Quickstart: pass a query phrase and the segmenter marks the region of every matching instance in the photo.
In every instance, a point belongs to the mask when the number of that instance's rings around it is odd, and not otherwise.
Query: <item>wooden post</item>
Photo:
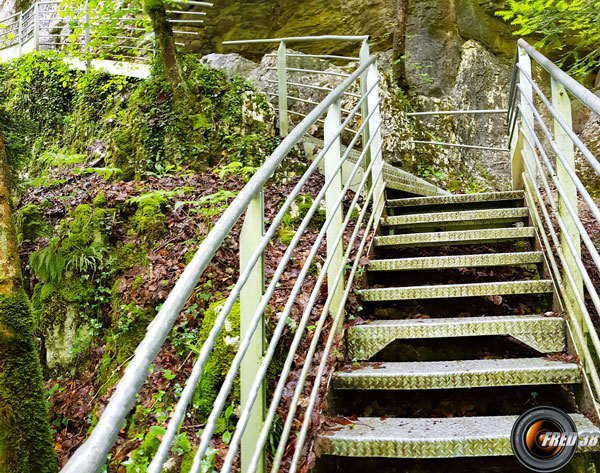
[[[335,287],[334,282],[338,272],[343,265],[343,239],[335,241],[343,225],[343,205],[334,206],[343,188],[341,170],[335,170],[341,158],[341,139],[338,131],[341,124],[341,107],[339,98],[329,107],[324,126],[324,142],[328,143],[331,139],[336,139],[324,156],[324,168],[326,181],[333,175],[333,180],[326,192],[325,198],[326,204],[326,216],[332,220],[326,232],[327,248],[327,257],[333,259],[327,271],[328,287],[328,293],[333,295],[330,307],[330,312],[334,317],[340,307],[343,296],[344,276]]]
[[[278,100],[279,114],[280,134],[284,137],[288,135],[289,127],[288,110],[287,87],[287,70],[286,43],[281,42],[278,49],[277,58],[278,88]]]
[[[240,236],[240,272],[244,270],[264,233],[264,215],[263,194],[262,192],[251,201],[247,210]],[[241,408],[243,410],[264,355],[265,337],[264,315],[256,330],[241,364],[240,373]],[[248,327],[263,295],[264,289],[264,255],[255,264],[249,278],[240,293],[240,323],[241,339],[248,331]],[[263,384],[252,408],[247,426],[241,439],[241,472],[249,471],[251,461],[256,446],[256,442],[264,423],[264,416],[266,408],[266,392]],[[264,452],[259,461],[257,472],[261,473],[265,471]]]

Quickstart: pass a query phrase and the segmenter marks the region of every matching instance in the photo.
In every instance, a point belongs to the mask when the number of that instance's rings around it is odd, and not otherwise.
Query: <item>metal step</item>
[[[530,315],[518,316],[502,316],[424,319],[380,320],[370,321],[363,325],[352,326],[348,329],[346,337],[348,356],[351,360],[368,360],[395,340],[406,339],[448,338],[475,336],[496,336],[509,335],[532,347],[542,353],[560,352],[566,349],[565,328],[565,321],[559,317],[547,317],[540,315]]]
[[[435,232],[408,234],[377,236],[374,238],[376,246],[389,246],[396,247],[419,246],[484,243],[531,238],[535,236],[535,231],[533,227],[523,227],[519,228],[487,229],[456,231]]]
[[[507,359],[460,360],[454,361],[363,363],[351,370],[335,372],[331,385],[336,389],[351,390],[416,390],[511,386],[580,383],[582,378],[578,364],[546,360],[542,358],[515,358]]]
[[[452,223],[458,222],[463,223],[477,223],[503,220],[518,220],[528,216],[528,210],[524,207],[518,208],[491,209],[477,210],[455,211],[428,213],[412,214],[387,217],[382,220],[382,225],[387,226],[403,226],[423,224],[429,224]]]
[[[543,259],[543,252],[514,252],[510,253],[476,254],[470,255],[441,256],[412,258],[406,258],[379,260],[368,261],[368,271],[398,271],[417,270],[440,269],[462,268],[521,265],[542,263]]]
[[[441,298],[467,297],[501,295],[532,294],[551,293],[553,290],[553,285],[551,280],[528,280],[522,281],[495,282],[460,284],[386,288],[366,289],[359,292],[364,301],[386,301]]]
[[[517,416],[484,416],[480,417],[430,418],[380,418],[362,417],[352,421],[348,420],[341,424],[318,434],[316,447],[318,455],[333,455],[351,457],[425,458],[445,458],[491,456],[507,456],[513,454],[510,441],[510,434]],[[591,421],[581,414],[569,414],[576,424],[579,435],[600,434],[599,430]],[[599,451],[600,445],[593,447],[578,447],[578,452]]]
[[[449,204],[457,204],[483,202],[514,201],[524,199],[524,191],[507,191],[505,192],[495,192],[472,194],[460,194],[425,197],[420,197],[400,199],[391,199],[387,201],[387,207],[402,207],[425,206]]]

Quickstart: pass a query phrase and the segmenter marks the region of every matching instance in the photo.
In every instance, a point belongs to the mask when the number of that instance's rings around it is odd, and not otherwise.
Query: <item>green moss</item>
[[[225,323],[216,340],[213,348],[204,366],[203,373],[194,393],[193,402],[200,423],[205,422],[213,408],[215,399],[236,354],[240,335],[240,313],[239,302],[236,302],[228,315]],[[225,301],[219,301],[211,304],[204,314],[199,339],[200,345],[206,340],[223,306]],[[239,404],[240,392],[239,377],[237,377],[228,398],[228,403]],[[222,413],[217,423],[215,434],[219,435],[229,428]]]
[[[35,343],[32,333],[34,322],[29,302],[23,293],[10,297],[0,296],[0,470],[13,473],[55,473],[57,469],[57,461],[54,452],[49,427],[47,407],[45,403],[42,374]]]
[[[146,246],[152,246],[166,234],[165,216],[160,209],[164,199],[157,198],[148,198],[143,200],[138,203],[138,208],[132,220],[132,224],[135,231]]]
[[[184,263],[187,265],[191,262],[196,252],[196,249],[189,249],[185,252],[184,257]]]
[[[116,273],[122,273],[131,269],[137,266],[142,265],[146,262],[146,254],[143,248],[136,244],[132,243],[128,243],[126,244],[117,246],[113,253],[115,257],[113,267]]]
[[[279,235],[280,241],[286,245],[290,244],[295,234],[296,233],[294,229],[288,226],[282,226],[279,231]]]
[[[94,207],[105,207],[107,203],[107,200],[105,195],[103,191],[101,190],[100,190],[94,199],[93,203]]]
[[[40,237],[45,236],[48,232],[48,226],[44,220],[43,214],[38,206],[34,204],[27,204],[20,209],[17,216],[17,231],[19,235],[19,241],[28,240],[33,241]]]

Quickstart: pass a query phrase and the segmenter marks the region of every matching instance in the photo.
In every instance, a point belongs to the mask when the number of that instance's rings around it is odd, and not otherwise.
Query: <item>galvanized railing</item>
[[[35,3],[28,9],[0,20],[0,60],[10,60],[33,51],[65,51],[73,64],[84,67],[90,64],[107,70],[111,73],[144,77],[149,73],[148,66],[154,55],[154,39],[149,16],[136,4],[121,3],[118,10],[110,17],[88,6],[88,2],[53,0],[43,0]],[[183,10],[189,6],[195,8],[212,7],[214,3],[192,0],[168,0],[167,21],[172,24],[177,46],[185,46],[187,38],[199,35],[198,27],[202,26],[207,11],[191,10]],[[105,27],[108,24],[112,25],[108,36]],[[125,67],[129,64],[135,64],[137,68]]]
[[[76,452],[63,469],[63,473],[96,473],[105,462],[126,417],[130,413],[154,359],[195,287],[198,280],[235,225],[245,213],[240,241],[240,273],[202,348],[170,419],[159,448],[148,469],[149,473],[159,473],[168,457],[210,353],[236,301],[240,301],[241,337],[238,350],[217,397],[196,451],[191,473],[198,472],[236,377],[241,374],[241,404],[240,413],[221,472],[230,472],[241,448],[241,470],[245,472],[263,471],[265,467],[265,446],[300,343],[306,333],[310,314],[323,290],[327,287],[327,298],[313,332],[312,340],[286,417],[283,421],[283,431],[271,463],[271,471],[278,471],[289,439],[296,422],[300,424],[290,471],[296,471],[331,348],[344,316],[344,304],[353,288],[353,281],[372,228],[383,210],[384,198],[383,164],[381,150],[378,77],[375,56],[366,60],[296,125],[240,192],[204,240],[153,321],[89,438]],[[271,222],[264,232],[263,190],[267,182],[296,145],[319,124],[323,120],[323,146]],[[263,276],[264,252],[280,227],[284,217],[310,177],[323,165],[325,181],[290,242],[269,284],[265,287]],[[263,342],[265,330],[264,313],[303,234],[324,199],[326,217],[295,281],[289,297],[267,346]],[[265,378],[297,297],[304,284],[311,264],[322,245],[326,245],[326,255],[309,300],[305,304],[284,363],[266,409]],[[361,85],[362,94],[343,120],[340,100],[358,81]],[[361,125],[342,152],[341,133],[361,109],[365,113]],[[342,181],[341,169],[352,151],[360,151],[348,180]],[[306,407],[299,408],[298,401],[304,387],[312,390]],[[353,193],[348,189],[359,169],[365,170]],[[316,365],[316,378],[307,384],[308,373]],[[315,358],[318,342],[326,344],[323,353]],[[330,316],[334,321],[328,333],[324,328]],[[344,212],[343,202],[349,195],[352,202]]]
[[[585,211],[586,224],[592,226],[600,225],[600,210],[583,183],[575,163],[576,151],[593,172],[600,174],[600,164],[573,130],[570,94],[594,114],[600,115],[600,99],[565,73],[521,38],[518,43],[509,98],[509,124],[513,187],[524,190],[539,239],[543,244],[580,359],[592,388],[593,407],[597,410],[597,402],[600,397],[600,380],[596,367],[600,359],[600,341],[591,318],[600,316],[600,298],[592,280],[591,273],[597,277],[600,270],[600,255],[582,220]],[[532,60],[550,75],[551,98],[546,96],[532,75]],[[546,123],[543,117],[551,117],[552,125]]]
[[[265,55],[276,59],[276,64],[266,69],[277,72],[277,79],[266,79],[269,83],[276,86],[276,92],[267,91],[270,100],[274,102],[279,118],[279,126],[281,135],[286,137],[293,122],[290,119],[290,115],[297,118],[296,123],[307,116],[307,112],[298,109],[308,110],[317,105],[335,88],[330,85],[318,85],[314,83],[316,78],[320,77],[333,79],[336,86],[352,74],[348,69],[355,69],[370,59],[368,36],[354,36],[328,35],[320,36],[224,41],[223,45],[264,44],[274,43],[278,45],[277,52]],[[290,49],[290,45],[301,45],[305,42],[338,42],[355,43],[359,44],[356,56],[345,56],[329,54],[306,54]],[[361,96],[360,83],[344,93],[341,110],[343,116],[349,115],[352,106]],[[349,123],[346,131],[352,134],[355,130],[349,127],[358,125],[361,114],[357,112]],[[305,68],[301,65],[313,59],[316,69]],[[342,63],[343,67],[338,70],[331,70],[332,63]],[[301,95],[309,93],[313,96],[309,99],[302,98]]]

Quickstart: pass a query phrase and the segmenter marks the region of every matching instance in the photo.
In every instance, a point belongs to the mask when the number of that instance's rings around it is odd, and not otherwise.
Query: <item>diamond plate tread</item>
[[[386,187],[391,189],[419,195],[431,196],[446,195],[444,191],[429,183],[407,182],[404,180],[388,174],[384,172],[384,179]]]
[[[422,286],[389,288],[384,288],[368,289],[359,291],[364,301],[385,301],[442,298],[488,296],[497,295],[531,294],[548,293],[553,292],[553,285],[551,280],[529,280],[525,281],[517,281],[459,284]]]
[[[384,179],[390,188],[404,191],[420,195],[451,195],[447,191],[436,186],[408,172],[384,162],[382,171]],[[310,136],[304,136],[303,141],[321,149],[324,147],[324,140]],[[361,155],[361,151],[353,149],[348,153],[347,162],[355,164]],[[341,145],[341,154],[346,153],[347,149],[346,145]]]
[[[485,229],[457,231],[430,232],[424,233],[392,235],[375,236],[375,246],[408,246],[431,245],[460,244],[469,244],[483,242],[491,242],[518,239],[533,238],[535,234],[533,227],[523,227],[519,228]]]
[[[480,221],[513,220],[517,220],[528,216],[528,210],[524,207],[518,208],[491,209],[460,211],[454,211],[393,216],[382,219],[382,225],[389,226],[401,226],[421,224],[452,223],[453,222],[471,222],[476,223]]]
[[[425,458],[445,458],[491,456],[508,456],[513,454],[510,441],[510,434],[517,416],[483,416],[477,417],[435,418],[430,419],[418,418],[378,418],[362,417],[330,430],[322,431],[318,434],[316,447],[318,454],[352,457]],[[591,421],[581,414],[570,414],[576,425],[580,435],[599,434],[599,430]],[[580,453],[600,450],[600,445],[593,447],[577,447]]]
[[[543,261],[543,252],[514,252],[512,253],[500,253],[425,257],[411,258],[404,258],[381,260],[373,260],[368,262],[368,271],[398,271],[415,270],[438,269],[463,268],[499,266],[506,266],[530,264],[537,264]]]
[[[429,197],[420,197],[400,199],[392,199],[387,202],[387,207],[406,207],[430,205],[473,203],[482,202],[490,202],[505,201],[520,200],[524,199],[524,195],[523,191],[507,191],[503,192],[497,192],[470,194],[458,194]]]
[[[540,315],[511,316],[501,316],[458,318],[382,320],[370,321],[363,325],[351,326],[346,333],[348,356],[351,360],[368,360],[392,342],[401,339],[445,338],[456,337],[499,335],[510,335],[542,353],[562,352],[566,348],[565,323],[561,317],[547,317]]]
[[[581,382],[581,373],[577,364],[546,360],[541,358],[516,358],[509,359],[460,360],[456,361],[364,363],[349,371],[339,371],[334,374],[332,385],[335,389],[350,390],[413,390],[513,386],[555,384],[572,384]]]

